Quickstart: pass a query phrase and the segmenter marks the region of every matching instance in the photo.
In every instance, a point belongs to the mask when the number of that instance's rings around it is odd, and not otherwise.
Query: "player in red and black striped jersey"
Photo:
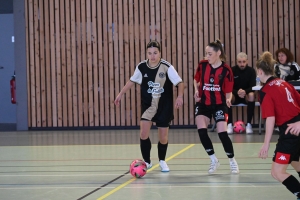
[[[136,67],[134,73],[118,95],[115,100],[115,104],[119,105],[121,99],[124,93],[127,91],[136,83],[141,86],[141,104],[140,139],[140,146],[142,155],[148,169],[152,167],[152,163],[150,159],[150,153],[152,145],[149,137],[149,133],[153,122],[155,122],[158,129],[159,141],[157,146],[159,162],[162,172],[168,172],[169,168],[165,160],[168,144],[168,137],[169,123],[174,119],[173,112],[174,108],[173,99],[173,86],[178,87],[178,96],[175,101],[175,108],[180,108],[183,104],[183,97],[184,85],[182,80],[173,66],[168,62],[162,59],[161,58],[161,49],[160,44],[156,41],[152,41],[147,44],[147,55],[148,59],[139,63]]]
[[[292,134],[289,132],[285,133],[288,129],[288,124],[300,121],[300,96],[293,86],[281,79],[273,77],[275,60],[273,59],[273,55],[269,52],[264,52],[257,62],[257,74],[261,81],[264,85],[259,92],[259,97],[262,113],[262,117],[266,119],[266,129],[264,143],[259,153],[259,157],[264,159],[268,157],[268,152],[275,123],[279,128],[279,138],[274,153],[271,173],[273,177],[287,187],[288,190],[290,191],[300,199],[300,182],[292,175],[287,173],[287,168],[290,163],[300,176],[300,165],[299,161],[300,151],[300,137]]]
[[[233,88],[233,75],[230,66],[225,63],[226,58],[222,44],[219,40],[210,43],[206,48],[206,56],[207,60],[201,60],[194,77],[194,81],[195,93],[194,97],[196,102],[195,109],[196,123],[200,140],[205,150],[211,158],[211,164],[208,173],[214,173],[219,166],[219,161],[215,155],[213,145],[208,135],[207,130],[208,124],[212,116],[214,118],[217,124],[217,129],[219,137],[223,145],[225,151],[229,159],[232,173],[239,173],[238,165],[234,157],[234,152],[232,142],[228,136],[227,129],[227,123],[228,109],[231,105],[232,92]]]

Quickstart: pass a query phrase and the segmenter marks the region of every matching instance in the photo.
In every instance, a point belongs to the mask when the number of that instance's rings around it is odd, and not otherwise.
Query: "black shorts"
[[[287,128],[287,124],[295,122],[300,121],[300,114],[292,119],[280,126],[279,127],[279,138],[274,152],[273,161],[274,162],[281,164],[289,164],[293,161],[299,161],[300,151],[300,137],[298,136],[293,135],[289,133],[285,136],[285,132]]]
[[[225,105],[210,105],[210,106],[202,104],[198,102],[197,102],[195,106],[195,116],[202,115],[203,115],[209,118],[210,120],[212,116],[213,117],[216,123],[217,122],[223,121],[227,122],[228,120],[228,107]]]

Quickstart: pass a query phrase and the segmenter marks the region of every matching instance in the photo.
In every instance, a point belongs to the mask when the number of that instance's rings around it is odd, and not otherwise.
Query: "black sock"
[[[232,121],[232,108],[230,108],[232,107],[228,108],[228,120],[227,124],[232,123],[230,124],[234,123]]]
[[[140,147],[143,159],[144,159],[144,161],[150,164],[151,163],[150,156],[151,146],[152,148],[151,142],[149,138],[149,137],[145,140],[140,139]]]
[[[157,146],[158,150],[158,156],[159,160],[165,160],[167,150],[168,144],[169,143],[163,144],[162,145],[159,141]]]
[[[218,134],[221,141],[226,154],[229,157],[227,158],[232,158],[234,157],[234,153],[233,146],[232,142],[228,136],[227,132],[222,132],[218,133]]]
[[[282,184],[286,186],[286,188],[296,196],[299,198],[300,198],[300,184],[298,180],[292,175],[291,175],[283,181]]]
[[[250,125],[253,117],[255,105],[255,102],[248,102],[247,107],[247,123],[250,123]]]
[[[215,153],[213,147],[211,140],[208,135],[207,130],[208,129],[202,128],[200,129],[198,129],[198,133],[200,138],[200,140],[205,150],[208,154],[209,155],[213,155]]]

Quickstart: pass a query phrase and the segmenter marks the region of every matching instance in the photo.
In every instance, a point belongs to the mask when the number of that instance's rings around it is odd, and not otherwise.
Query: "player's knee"
[[[149,133],[150,132],[146,131],[141,130],[140,134],[140,138],[143,140],[147,139],[149,137]]]
[[[248,92],[247,98],[248,102],[254,102],[255,98],[254,92],[250,92],[249,94]]]
[[[273,169],[272,168],[271,173],[272,177],[277,180],[279,181],[279,174],[280,174],[277,170]]]
[[[218,133],[218,135],[221,141],[223,141],[229,138],[228,135],[229,134],[225,131],[223,132]]]

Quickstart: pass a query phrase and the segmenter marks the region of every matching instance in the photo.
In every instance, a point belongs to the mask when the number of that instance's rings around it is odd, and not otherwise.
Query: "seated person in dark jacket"
[[[233,73],[234,77],[234,85],[232,94],[232,105],[236,105],[241,103],[249,105],[247,107],[247,118],[246,133],[248,134],[252,134],[253,132],[251,122],[253,117],[255,105],[255,97],[254,92],[251,88],[256,85],[256,73],[254,69],[248,65],[247,53],[241,52],[237,55],[237,65],[233,67],[232,68]],[[228,108],[228,128],[227,130],[228,134],[232,134],[233,132],[232,112],[232,108]]]
[[[275,75],[279,78],[280,78],[286,81],[297,80],[299,80],[300,78],[300,70],[299,65],[295,62],[294,61],[294,57],[290,50],[286,48],[281,48],[277,50],[275,54],[277,63],[274,66]]]

